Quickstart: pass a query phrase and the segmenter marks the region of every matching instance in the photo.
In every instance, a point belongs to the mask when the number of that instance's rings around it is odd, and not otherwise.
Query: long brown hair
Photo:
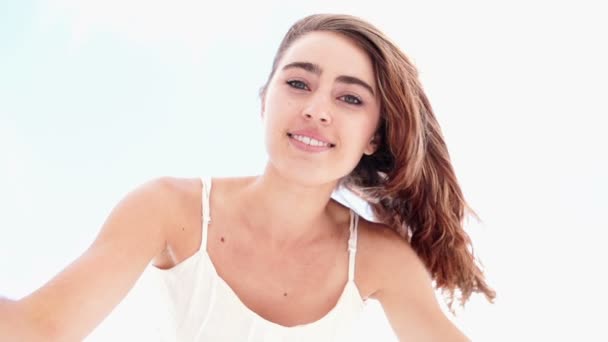
[[[378,29],[361,19],[347,15],[316,14],[299,20],[289,30],[283,39],[276,54],[267,83],[273,76],[284,53],[295,40],[307,33],[315,31],[328,31],[341,34],[349,38],[368,53],[372,61],[379,93],[381,117],[376,135],[377,152],[369,156],[364,155],[356,167],[341,183],[354,190],[369,201],[377,219],[395,230],[409,242],[429,271],[437,287],[447,295],[448,306],[451,310],[456,294],[463,306],[473,292],[482,292],[490,302],[494,299],[495,293],[488,285],[473,253],[470,238],[463,228],[465,217],[475,214],[466,203],[454,172],[441,130],[419,80],[417,70],[405,54]],[[265,93],[266,85],[260,92]]]

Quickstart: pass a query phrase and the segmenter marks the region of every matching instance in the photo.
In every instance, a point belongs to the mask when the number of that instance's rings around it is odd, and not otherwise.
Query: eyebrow
[[[293,62],[284,66],[281,70],[286,70],[294,68],[300,68],[319,76],[321,75],[323,71],[319,65],[314,63],[306,62]],[[336,78],[336,82],[348,84],[353,84],[361,86],[366,89],[375,97],[374,89],[366,82],[356,77],[352,76],[345,75],[341,75]]]

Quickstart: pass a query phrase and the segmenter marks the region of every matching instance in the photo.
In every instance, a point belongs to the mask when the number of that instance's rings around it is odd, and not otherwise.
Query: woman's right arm
[[[153,258],[165,250],[171,217],[176,205],[174,188],[168,178],[161,178],[144,184],[130,193],[113,209],[92,245],[77,259],[46,284],[31,294],[18,301],[0,300],[0,341],[79,341],[85,338],[113,309],[125,296]]]

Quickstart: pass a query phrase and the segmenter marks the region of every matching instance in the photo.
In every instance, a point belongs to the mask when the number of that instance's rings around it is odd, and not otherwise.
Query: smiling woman
[[[260,92],[268,161],[263,173],[252,177],[183,179],[165,177],[147,182],[131,192],[112,211],[90,249],[47,284],[22,300],[0,302],[0,340],[80,340],[102,321],[125,296],[146,267],[159,276],[167,293],[167,341],[327,341],[348,340],[356,318],[369,298],[379,300],[396,335],[403,341],[461,341],[467,339],[445,316],[435,298],[433,285],[447,292],[450,306],[457,293],[462,304],[476,291],[491,299],[495,297],[470,251],[470,239],[462,228],[468,209],[459,186],[440,129],[414,68],[405,55],[372,25],[356,17],[341,15],[313,15],[296,22],[285,36],[276,55],[268,80]],[[343,186],[361,195],[372,206],[377,222],[367,221],[332,198],[332,192]]]
[[[374,95],[374,71],[368,54],[353,43],[350,39],[331,31],[313,31],[294,41],[275,64],[269,80],[261,92],[263,113],[265,121],[266,145],[272,165],[281,173],[295,178],[297,182],[310,185],[332,183],[348,174],[358,162],[363,154],[372,154],[375,148],[374,135],[378,129],[380,103]],[[289,152],[292,145],[308,152],[325,152],[318,154],[306,154]],[[310,139],[323,143],[326,147],[310,146]],[[290,144],[280,144],[286,138]]]

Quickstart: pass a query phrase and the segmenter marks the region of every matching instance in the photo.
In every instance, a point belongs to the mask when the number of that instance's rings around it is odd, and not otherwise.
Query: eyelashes
[[[352,95],[343,95],[345,96],[341,96],[340,99],[343,99],[344,102],[355,105],[362,105],[362,101],[357,97]]]
[[[348,104],[353,105],[359,106],[363,104],[363,102],[358,96],[347,94],[349,95],[345,95],[338,97],[339,99]],[[298,80],[289,80],[285,82],[289,86],[295,89],[308,91],[310,89],[306,83],[302,81]]]
[[[298,80],[288,80],[286,83],[293,88],[304,90],[310,90],[307,85],[303,82]]]

